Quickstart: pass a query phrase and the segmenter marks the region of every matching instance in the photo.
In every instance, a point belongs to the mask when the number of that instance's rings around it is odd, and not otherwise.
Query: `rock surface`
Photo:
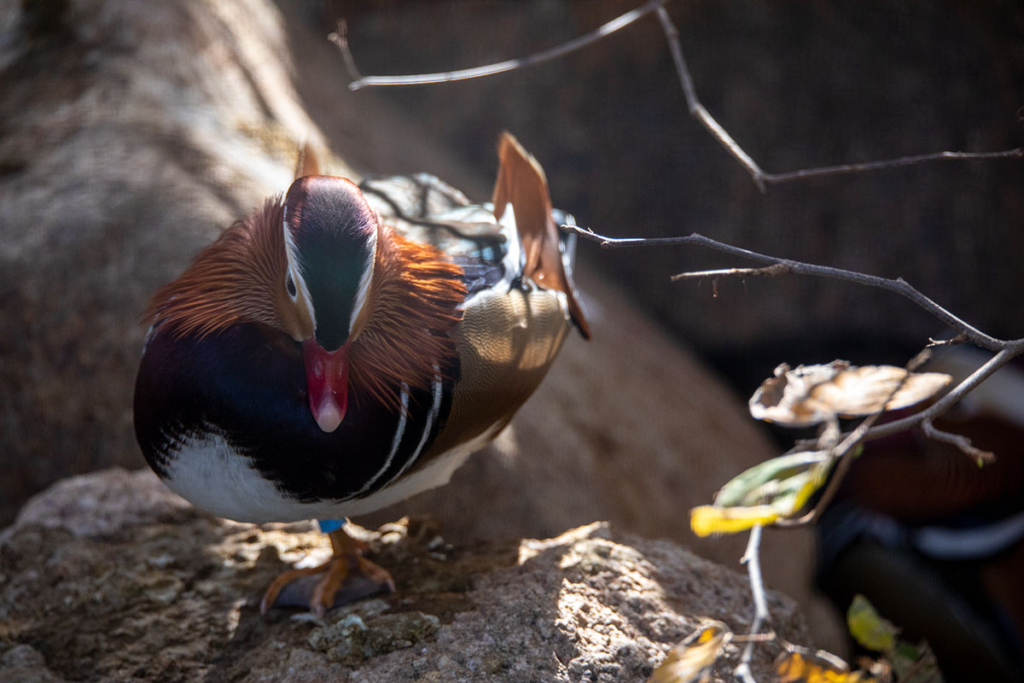
[[[110,470],[63,481],[29,502],[14,525],[0,534],[0,681],[421,681],[644,681],[670,648],[706,617],[722,620],[739,631],[749,626],[752,610],[746,577],[711,563],[670,542],[646,540],[597,522],[551,539],[452,547],[440,538],[436,524],[424,519],[402,520],[368,533],[377,561],[391,569],[399,591],[333,611],[322,621],[307,613],[276,609],[263,619],[257,611],[258,595],[277,572],[308,553],[325,555],[324,537],[305,525],[245,526],[204,516],[167,490],[149,473]],[[807,633],[793,601],[773,592],[769,601],[775,629],[788,640],[806,643]],[[773,652],[764,647],[755,660],[755,674],[764,675]],[[738,652],[730,648],[715,680],[725,680]]]

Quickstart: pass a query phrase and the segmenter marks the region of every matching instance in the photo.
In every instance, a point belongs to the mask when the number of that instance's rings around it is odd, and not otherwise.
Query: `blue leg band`
[[[324,533],[329,533],[342,528],[346,524],[347,520],[345,517],[340,519],[335,519],[317,520],[320,530]]]

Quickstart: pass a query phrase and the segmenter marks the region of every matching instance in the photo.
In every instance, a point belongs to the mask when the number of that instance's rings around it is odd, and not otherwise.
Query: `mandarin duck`
[[[148,463],[168,487],[204,511],[237,521],[261,523],[317,519],[331,541],[333,557],[321,566],[287,571],[271,584],[260,604],[265,613],[287,585],[302,577],[310,592],[299,600],[321,614],[332,606],[352,581],[369,579],[375,590],[395,589],[389,573],[363,557],[365,546],[344,532],[344,519],[381,508],[445,483],[468,456],[494,438],[539,385],[573,325],[586,339],[591,335],[570,278],[574,241],[558,232],[556,223],[572,218],[553,210],[543,169],[508,132],[499,142],[499,169],[491,204],[473,205],[459,192],[427,174],[355,182],[320,174],[314,156],[306,152],[290,188],[223,232],[177,279],[157,290],[143,316],[150,326],[135,387],[134,422],[137,439]]]

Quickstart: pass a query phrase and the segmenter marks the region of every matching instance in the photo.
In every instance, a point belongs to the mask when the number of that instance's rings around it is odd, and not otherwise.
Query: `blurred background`
[[[143,336],[137,316],[152,289],[175,276],[202,245],[259,201],[269,187],[285,188],[290,160],[303,135],[334,150],[339,164],[365,175],[431,171],[480,200],[489,197],[498,132],[510,129],[546,168],[555,204],[574,214],[580,224],[611,236],[670,236],[694,232],[768,254],[904,279],[993,336],[1024,337],[1017,294],[1024,289],[1024,207],[1021,160],[954,161],[775,185],[762,195],[742,168],[689,116],[664,37],[653,15],[559,61],[492,77],[436,86],[346,91],[349,76],[339,51],[325,38],[344,17],[356,63],[364,75],[426,73],[481,65],[544,50],[595,28],[639,4],[638,0],[266,2],[184,0],[159,6],[109,0],[24,0],[0,5],[0,483],[0,526],[11,521],[24,499],[58,478],[111,465],[143,467],[131,430],[131,391]],[[668,3],[702,103],[765,170],[778,172],[941,151],[994,151],[1021,146],[1024,135],[1024,6],[1014,0],[918,2],[679,0]],[[746,265],[694,247],[606,250],[581,242],[579,256],[592,281],[625,291],[634,306],[728,382],[737,399],[744,400],[779,362],[904,362],[943,327],[912,304],[889,293],[809,278],[671,284],[668,277],[684,270]],[[677,477],[690,477],[687,459],[679,457]],[[702,482],[709,493],[725,480]]]

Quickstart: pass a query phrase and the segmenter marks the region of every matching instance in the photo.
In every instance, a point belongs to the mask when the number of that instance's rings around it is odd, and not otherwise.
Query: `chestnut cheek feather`
[[[348,343],[333,352],[326,351],[311,337],[302,343],[310,409],[315,421],[323,432],[328,433],[335,431],[344,418],[347,408],[348,398],[349,348]]]

